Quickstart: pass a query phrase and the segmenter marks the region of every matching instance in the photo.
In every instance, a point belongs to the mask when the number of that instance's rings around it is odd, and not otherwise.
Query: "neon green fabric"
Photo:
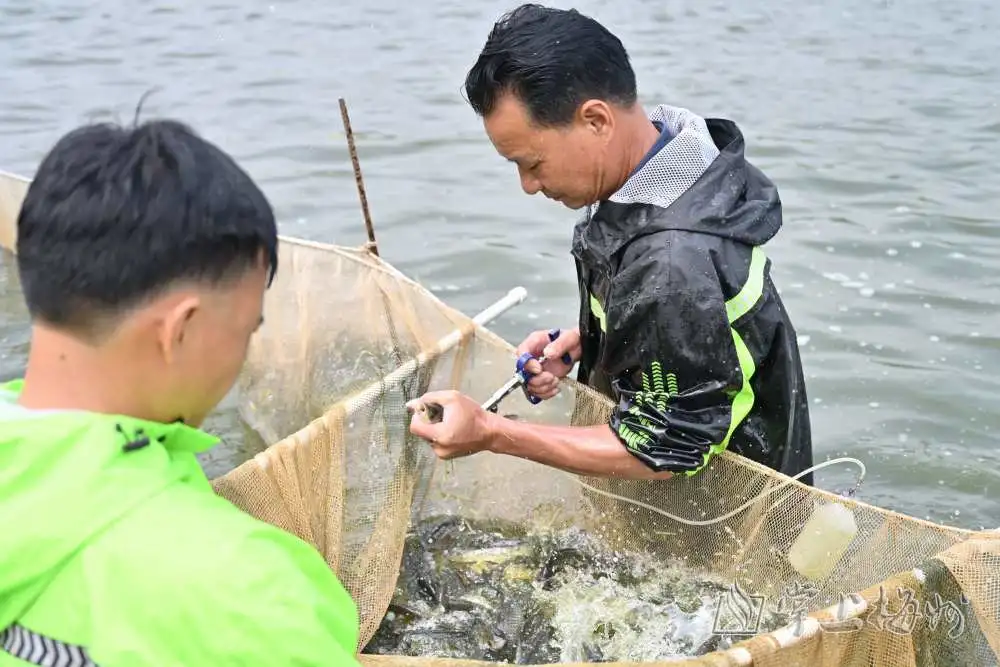
[[[682,472],[690,477],[700,473],[708,464],[711,458],[726,450],[735,431],[753,408],[755,397],[751,382],[756,372],[754,359],[745,342],[734,326],[735,322],[750,312],[762,297],[767,259],[762,249],[755,246],[752,250],[747,280],[738,293],[724,304],[741,375],[741,388],[732,395],[729,427],[724,438],[710,446],[709,450],[702,455],[702,465]],[[623,420],[618,427],[618,434],[630,449],[638,450],[643,446],[650,446],[654,440],[650,430],[658,425],[643,414],[643,405],[651,405],[661,412],[666,412],[668,399],[678,394],[676,374],[667,373],[665,383],[662,365],[657,361],[653,361],[648,372],[641,371],[641,388],[636,392],[633,405],[627,411],[647,430],[641,431],[635,430]],[[600,324],[602,332],[606,330],[606,316],[600,302],[591,294],[590,299],[591,309]]]
[[[214,493],[195,456],[218,442],[202,431],[179,424],[158,424],[125,417],[74,411],[35,411],[16,404],[22,380],[0,385],[0,520],[4,548],[0,550],[0,631],[13,623],[51,638],[83,647],[99,667],[194,665],[357,665],[358,616],[354,603],[318,552],[295,536],[248,516]],[[26,665],[0,649],[0,666]],[[150,443],[126,452],[124,444],[145,438]]]

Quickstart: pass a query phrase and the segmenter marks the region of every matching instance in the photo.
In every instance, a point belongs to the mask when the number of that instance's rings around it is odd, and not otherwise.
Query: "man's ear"
[[[598,99],[590,99],[582,103],[577,109],[577,121],[597,136],[606,139],[614,129],[615,121],[613,111],[607,103]]]
[[[161,323],[158,340],[161,352],[167,364],[175,363],[178,357],[182,354],[184,347],[190,340],[192,320],[202,306],[200,298],[194,295],[185,296],[169,306],[164,315]]]

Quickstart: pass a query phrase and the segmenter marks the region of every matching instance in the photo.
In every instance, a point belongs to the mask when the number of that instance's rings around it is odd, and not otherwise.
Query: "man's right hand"
[[[558,381],[569,373],[573,365],[563,363],[562,356],[567,352],[574,363],[579,360],[582,354],[582,349],[579,328],[562,331],[560,336],[553,341],[549,340],[549,330],[541,330],[531,333],[517,348],[518,357],[527,352],[536,357],[547,356],[546,361],[540,366],[537,360],[531,360],[525,366],[525,370],[534,375],[526,385],[527,390],[535,396],[544,400],[554,397],[558,392]]]

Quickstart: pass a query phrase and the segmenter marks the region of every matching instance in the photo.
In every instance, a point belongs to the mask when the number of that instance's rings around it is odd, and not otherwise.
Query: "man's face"
[[[571,209],[578,209],[601,200],[605,190],[607,150],[611,136],[613,124],[608,107],[600,102],[591,100],[580,106],[571,125],[555,128],[542,127],[532,122],[527,108],[513,94],[505,94],[484,122],[485,130],[499,154],[516,164],[522,188],[529,196],[539,192]]]
[[[182,417],[190,426],[200,426],[206,417],[226,395],[236,380],[244,363],[251,337],[262,322],[263,300],[266,288],[267,270],[263,263],[242,276],[211,289],[200,289],[188,301],[181,300],[174,312],[174,318],[167,320],[163,339],[171,349],[165,375],[169,379],[165,387],[171,396],[173,417]]]

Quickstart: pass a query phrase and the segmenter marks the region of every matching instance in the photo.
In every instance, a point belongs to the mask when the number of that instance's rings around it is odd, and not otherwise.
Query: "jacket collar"
[[[706,119],[706,124],[720,155],[707,167],[694,184],[667,208],[649,204],[624,202],[621,195],[628,183],[610,198],[588,207],[584,215],[574,228],[572,253],[581,261],[598,266],[609,267],[613,256],[628,243],[639,236],[664,229],[681,229],[724,236],[732,235],[725,225],[718,225],[719,221],[733,215],[750,220],[756,213],[747,216],[739,203],[716,195],[706,196],[705,191],[732,191],[734,197],[742,197],[748,187],[744,151],[744,137],[734,122],[723,119]],[[774,194],[773,201],[764,201],[761,206],[771,206],[778,201]]]
[[[16,401],[23,388],[24,379],[16,379],[0,385],[0,405],[13,416],[27,418],[65,414],[75,414],[91,418],[96,422],[106,422],[109,428],[115,431],[126,451],[143,448],[155,441],[169,451],[199,453],[209,450],[220,442],[219,438],[197,428],[189,426],[180,421],[169,423],[156,422],[125,415],[117,415],[68,410],[64,411],[52,410],[32,410],[19,406]]]

